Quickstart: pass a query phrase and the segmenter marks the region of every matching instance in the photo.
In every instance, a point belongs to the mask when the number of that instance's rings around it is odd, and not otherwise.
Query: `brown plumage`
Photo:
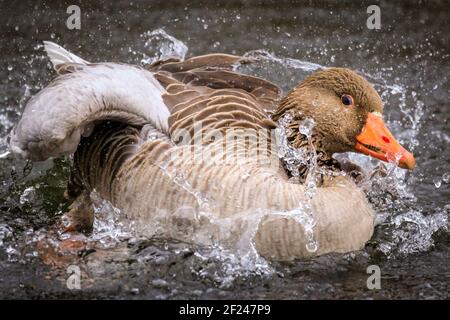
[[[163,236],[205,244],[218,243],[240,250],[243,239],[251,240],[253,233],[255,245],[260,254],[271,259],[284,260],[309,257],[332,252],[345,252],[360,249],[373,233],[373,213],[363,194],[347,176],[322,176],[314,196],[310,198],[304,185],[291,181],[278,156],[278,148],[273,132],[277,121],[288,113],[292,115],[288,139],[293,147],[313,148],[318,156],[318,165],[338,172],[338,163],[331,158],[333,153],[353,150],[358,135],[363,128],[369,113],[382,112],[382,101],[369,82],[348,69],[330,68],[313,74],[282,99],[280,88],[266,80],[235,72],[235,65],[252,62],[239,57],[221,54],[206,55],[185,60],[158,61],[147,70],[132,66],[111,64],[89,64],[53,44],[46,43],[48,53],[58,52],[58,60],[53,58],[56,70],[64,75],[54,81],[64,88],[54,93],[51,86],[41,92],[39,97],[31,99],[21,120],[13,133],[11,146],[14,152],[24,157],[39,160],[75,151],[72,175],[68,187],[68,196],[86,199],[85,192],[95,190],[123,211],[129,219],[137,221],[142,230],[155,232],[156,226],[165,226]],[[315,121],[311,142],[299,131],[299,124],[307,118]],[[37,108],[46,109],[40,121],[31,122],[31,112]],[[340,101],[343,94],[352,95],[355,104],[350,108]],[[311,249],[311,228],[318,250]],[[47,99],[61,99],[60,104],[47,104]],[[97,80],[93,86],[83,82],[84,78]],[[309,165],[301,170],[303,181],[308,173]],[[314,223],[306,221],[311,215],[318,220]],[[61,62],[60,56],[67,56],[66,62]],[[233,139],[226,137],[231,131]]]

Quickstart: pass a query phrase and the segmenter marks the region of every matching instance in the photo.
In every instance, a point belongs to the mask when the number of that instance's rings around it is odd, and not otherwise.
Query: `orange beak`
[[[373,113],[369,113],[366,123],[361,132],[356,138],[357,141],[355,147],[356,151],[387,162],[395,162],[399,167],[412,170],[415,167],[416,163],[413,155],[400,145],[386,126],[380,115]]]

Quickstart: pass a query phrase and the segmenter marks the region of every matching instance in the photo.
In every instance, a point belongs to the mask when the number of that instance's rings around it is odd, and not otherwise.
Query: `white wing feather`
[[[170,113],[161,96],[166,91],[155,78],[151,72],[142,68],[130,65],[113,63],[101,63],[91,64],[53,43],[46,42],[46,49],[52,62],[55,66],[61,63],[75,63],[80,66],[73,72],[60,76],[28,101],[20,121],[14,129],[11,136],[11,150],[20,157],[38,161],[74,152],[82,135],[97,121],[112,120],[119,121],[133,125],[149,123],[164,133],[168,132],[168,118]]]
[[[57,66],[64,63],[71,63],[88,64],[89,62],[79,57],[53,42],[48,41],[44,41],[44,48],[54,67],[56,69]]]

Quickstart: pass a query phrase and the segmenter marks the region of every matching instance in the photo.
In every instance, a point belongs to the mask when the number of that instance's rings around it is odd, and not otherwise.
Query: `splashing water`
[[[314,228],[317,223],[317,218],[313,211],[309,200],[305,204],[299,203],[298,208],[289,211],[279,212],[272,212],[271,215],[278,215],[290,218],[292,218],[296,221],[303,227],[306,240],[305,248],[306,248],[308,252],[313,253],[317,251],[319,247],[319,243],[314,236]]]
[[[235,70],[242,73],[261,77],[278,84],[284,91],[288,91],[298,84],[303,78],[315,71],[324,67],[315,63],[277,56],[276,55],[265,50],[254,50],[244,54],[243,57],[252,61],[252,63],[244,64],[240,64],[235,67]]]
[[[183,60],[189,48],[181,41],[173,37],[168,34],[162,29],[157,29],[150,32],[147,32],[141,35],[141,38],[144,42],[143,48],[141,50],[144,56],[140,62],[145,65],[150,64],[156,61],[169,59],[171,58]]]
[[[201,244],[210,248],[202,250],[202,254],[196,253],[203,259],[216,259],[222,266],[221,278],[216,274],[213,279],[226,287],[231,284],[234,278],[246,274],[264,274],[273,272],[268,262],[259,255],[254,244],[254,238],[261,222],[268,212],[258,211],[245,214],[238,214],[228,217],[218,217],[212,213],[215,208],[215,199],[210,199],[202,192],[194,188],[185,175],[177,169],[176,164],[166,161],[159,164],[160,169],[171,180],[194,197],[198,205],[198,209],[187,206],[181,207],[172,212],[161,210],[154,215],[154,223],[148,228],[136,228],[139,232],[156,236],[169,236],[182,242]]]
[[[26,188],[23,192],[20,197],[19,203],[23,205],[23,204],[31,202],[35,199],[35,187],[31,186],[31,187]]]
[[[426,216],[419,207],[412,211],[416,199],[409,189],[407,172],[391,164],[381,165],[377,161],[358,154],[343,155],[362,167],[366,177],[360,184],[377,212],[378,228],[379,232],[374,239],[375,247],[387,256],[425,251],[433,246],[433,234],[440,230],[448,230],[448,212],[443,211]],[[217,239],[211,239],[211,248],[196,251],[194,254],[205,261],[220,261],[222,268],[212,271],[213,277],[225,287],[229,286],[236,276],[251,274],[261,275],[274,273],[271,265],[258,254],[252,242],[260,221],[268,213],[256,212],[250,217],[246,232],[241,237],[237,247],[230,249],[217,245]],[[247,52],[244,57],[257,60],[253,63],[240,65],[234,68],[240,72],[262,76],[282,86],[283,90],[290,89],[307,75],[324,66],[295,59],[280,57],[263,50]],[[410,141],[410,150],[418,146],[417,136],[420,128],[424,105],[413,92],[409,93],[407,88],[398,84],[388,84],[383,78],[364,74],[372,81],[384,100],[389,99],[397,101],[401,112],[408,122],[387,121],[401,141]],[[108,202],[101,199],[94,192],[93,197],[96,212],[93,235],[87,240],[98,242],[105,248],[110,248],[119,243],[128,241],[136,236],[136,226],[124,218],[122,213]],[[280,121],[276,132],[279,149],[279,156],[285,164],[286,168],[294,178],[299,176],[298,167],[302,164],[310,166],[310,172],[305,183],[305,194],[309,200],[313,198],[317,187],[315,179],[320,170],[315,163],[315,159],[308,151],[294,148],[287,141],[286,127],[292,120],[292,115],[286,114]],[[184,43],[169,35],[161,28],[140,35],[144,45],[136,53],[142,64],[150,64],[157,60],[173,58],[184,59],[188,49]],[[191,186],[184,175],[175,172],[167,172],[171,179],[193,195],[198,201],[201,212],[198,216],[207,218],[208,222],[225,229],[237,222],[238,218],[213,220],[207,213],[214,209],[213,201]],[[294,219],[303,226],[307,240],[306,249],[310,252],[315,252],[320,244],[314,239],[314,227],[317,222],[308,201],[287,212],[270,212]],[[14,246],[8,245],[8,241],[13,237],[12,230],[6,225],[0,225],[0,246],[13,258],[19,253]],[[310,140],[314,122],[309,118],[299,124],[299,132],[303,134]],[[20,198],[20,204],[33,202],[33,186],[25,189]],[[448,183],[449,175],[445,174],[435,180],[436,187],[442,187],[443,182]],[[186,208],[179,211],[179,216],[186,215],[189,220],[192,216],[192,210]],[[3,148],[0,153],[0,158],[7,158],[10,152]],[[31,95],[29,87],[25,87],[25,97],[21,104]],[[415,108],[408,108],[407,101],[412,99],[415,103]],[[12,124],[0,119],[3,125],[10,128]],[[206,240],[207,235],[197,234],[198,239]],[[206,276],[203,270],[201,276]]]
[[[287,133],[290,133],[290,129],[286,127],[293,121],[293,117],[291,113],[287,113],[280,118],[278,123],[279,125],[275,130],[276,140],[277,138],[278,156],[283,162],[287,171],[290,172],[291,176],[295,178],[298,178],[300,174],[299,171],[299,167],[301,164],[305,164],[304,161],[307,157],[304,150],[292,147],[287,138]]]
[[[195,197],[199,206],[200,214],[204,214],[208,216],[213,209],[212,205],[212,201],[205,195],[201,191],[194,188],[192,186],[186,178],[183,172],[178,171],[175,167],[168,168],[168,161],[159,165],[159,166],[163,173],[169,177],[169,178],[179,186]]]
[[[215,268],[210,271],[206,268],[201,270],[198,275],[203,278],[211,277],[216,282],[220,284],[220,288],[229,288],[237,277],[256,276],[263,276],[273,274],[275,269],[264,259],[257,254],[255,256],[254,252],[249,252],[243,255],[229,250],[219,246],[214,246],[208,249],[199,250],[194,254],[203,261],[206,266],[209,263],[220,263],[220,268]]]
[[[315,123],[313,119],[307,118],[303,120],[299,123],[299,132],[305,136],[308,140],[309,151],[303,148],[294,148],[288,141],[287,137],[288,125],[293,122],[293,117],[289,112],[279,119],[276,131],[277,144],[279,152],[279,156],[285,167],[292,176],[291,180],[298,181],[299,175],[299,166],[308,166],[308,173],[304,183],[306,199],[306,203],[299,203],[299,207],[293,210],[284,212],[277,212],[276,214],[293,218],[303,227],[307,241],[306,248],[309,252],[316,252],[319,245],[317,241],[314,237],[314,227],[317,223],[317,218],[312,209],[311,202],[316,192],[317,186],[316,177],[317,167],[317,155],[312,140],[312,133]]]
[[[390,164],[383,164],[376,160],[360,154],[349,153],[342,155],[336,155],[337,159],[347,159],[360,167],[366,177],[357,183],[368,196],[369,200],[374,206],[377,224],[382,228],[390,228],[391,241],[385,237],[379,239],[375,238],[374,241],[380,243],[380,249],[384,243],[390,243],[383,248],[390,248],[392,252],[402,254],[416,251],[410,249],[415,246],[410,244],[417,240],[418,251],[425,251],[432,247],[433,242],[432,235],[445,227],[449,213],[425,215],[416,205],[416,199],[410,190],[407,171],[397,167],[394,158]],[[391,100],[390,104],[398,105],[402,117],[408,120],[407,122],[393,121],[387,121],[388,125],[402,144],[406,141],[410,142],[406,147],[412,151],[417,147],[421,124],[420,120],[424,114],[424,103],[420,101],[414,91],[408,93],[408,89],[400,84],[390,84],[380,75],[375,76],[359,71],[362,74],[372,82],[384,101]],[[271,73],[271,64],[279,68],[279,64],[284,64],[281,68],[298,69],[299,75],[291,75],[292,82],[288,84],[290,88],[313,71],[324,67],[319,65],[308,65],[301,61],[296,62],[292,59],[288,62],[263,51],[251,52],[247,55],[250,57],[255,56],[263,62],[263,72],[256,72],[248,67],[242,69],[247,72],[265,76],[276,83],[283,86]],[[303,150],[295,149],[287,143],[285,127],[292,121],[293,116],[288,114],[280,119],[279,126],[276,133],[279,147],[279,156],[283,161],[286,169],[294,178],[298,177],[298,165],[308,163],[303,159],[315,160]],[[402,245],[402,238],[398,238],[394,232],[396,224],[392,218],[401,217],[411,211],[415,212],[415,218],[419,225],[432,225],[436,228],[409,229],[404,232],[409,233],[409,244]],[[316,187],[315,179],[310,179],[317,172],[329,175],[336,175],[332,172],[325,172],[310,163],[312,173],[305,182],[306,190],[311,190],[310,196],[313,196]],[[306,122],[300,123],[299,131],[308,137],[313,125],[307,118]],[[442,185],[443,177],[435,177],[434,183],[437,189]],[[412,100],[415,108],[407,108],[408,100]],[[389,256],[388,250],[381,250]],[[420,241],[424,238],[430,239],[427,241]],[[401,239],[396,241],[391,239]]]
[[[448,215],[443,212],[436,213],[425,217],[421,212],[412,210],[404,213],[389,217],[389,223],[385,223],[380,229],[380,233],[379,237],[384,237],[385,241],[377,243],[376,248],[388,257],[390,257],[396,254],[405,255],[429,250],[434,245],[433,234],[442,229],[449,231],[448,219]]]
[[[379,230],[389,230],[380,237],[375,235],[372,240],[376,244],[376,248],[388,257],[429,250],[433,245],[433,234],[445,228],[448,217],[448,213],[425,214],[420,207],[417,207],[417,199],[410,189],[409,172],[396,166],[397,159],[393,159],[387,164],[356,153],[350,153],[337,156],[338,159],[347,159],[363,168],[364,178],[357,183],[363,190],[374,207],[377,215],[376,222]],[[407,122],[394,121],[390,119],[386,121],[401,144],[408,142],[407,148],[412,152],[418,145],[418,136],[421,126],[421,119],[424,114],[424,103],[419,100],[416,93],[399,84],[388,84],[384,78],[380,75],[375,76],[359,71],[362,74],[372,82],[384,101],[389,100],[390,104],[398,106],[402,118],[408,120]],[[401,229],[402,222],[411,218],[411,223],[418,227]],[[440,180],[438,176],[434,180],[436,188],[440,187]],[[412,100],[415,108],[408,108],[408,100]]]
[[[314,120],[310,118],[306,118],[299,123],[299,132],[307,137],[308,140],[310,140],[312,135],[312,131],[315,125],[315,124]]]
[[[132,221],[126,220],[124,216],[120,210],[112,205],[109,201],[102,199],[98,193],[94,191],[90,194],[94,209],[94,219],[92,235],[88,239],[88,241],[96,242],[100,247],[105,248],[113,247],[118,243],[132,237],[134,222]]]
[[[309,62],[289,58],[281,57],[281,58],[265,50],[256,50],[245,53],[243,56],[245,58],[254,59],[271,63],[277,63],[287,68],[292,69],[299,69],[305,71],[312,72],[322,67],[321,65]]]
[[[0,247],[3,247],[6,241],[10,240],[13,236],[13,231],[9,225],[5,224],[1,223],[3,224],[0,224]]]

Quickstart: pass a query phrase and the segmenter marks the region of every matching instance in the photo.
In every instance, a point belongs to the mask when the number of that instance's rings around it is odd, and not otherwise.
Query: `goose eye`
[[[344,94],[343,96],[342,94],[341,100],[344,105],[353,105],[354,103],[352,96]]]

